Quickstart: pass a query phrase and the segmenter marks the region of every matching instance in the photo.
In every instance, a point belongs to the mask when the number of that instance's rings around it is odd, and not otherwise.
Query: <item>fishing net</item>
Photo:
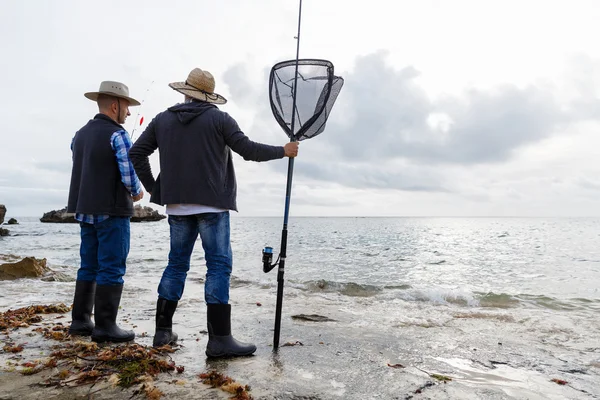
[[[344,82],[343,78],[334,75],[334,67],[332,63],[326,60],[308,59],[300,59],[281,62],[272,67],[269,82],[269,87],[271,108],[275,118],[290,139],[299,141],[317,136],[323,131],[332,108]]]

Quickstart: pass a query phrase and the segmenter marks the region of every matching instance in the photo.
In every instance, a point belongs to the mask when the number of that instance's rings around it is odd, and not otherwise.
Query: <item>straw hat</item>
[[[93,101],[97,101],[99,95],[103,94],[128,100],[130,106],[139,106],[140,102],[130,97],[129,96],[129,91],[128,87],[124,84],[119,82],[111,81],[102,81],[99,90],[96,92],[88,92],[84,94],[85,97]]]
[[[215,82],[213,75],[209,72],[196,68],[190,72],[186,81],[184,82],[178,82],[170,83],[169,86],[173,89],[185,95],[198,100],[216,104],[224,104],[228,101],[224,97],[214,92]]]

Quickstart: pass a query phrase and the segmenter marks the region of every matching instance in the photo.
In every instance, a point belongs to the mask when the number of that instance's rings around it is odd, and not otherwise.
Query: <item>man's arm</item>
[[[136,141],[129,151],[129,156],[134,168],[147,192],[151,193],[155,184],[155,180],[152,173],[149,157],[158,147],[155,134],[155,117],[149,124],[140,137]]]
[[[134,202],[140,200],[143,196],[142,187],[131,162],[128,156],[128,152],[132,145],[129,135],[125,130],[120,130],[111,135],[111,146],[115,154],[121,176],[121,180],[133,198]]]
[[[226,144],[235,152],[240,155],[246,160],[251,161],[267,161],[282,158],[287,155],[282,146],[273,146],[251,141],[240,129],[236,121],[226,113],[222,112],[221,130],[225,139]]]

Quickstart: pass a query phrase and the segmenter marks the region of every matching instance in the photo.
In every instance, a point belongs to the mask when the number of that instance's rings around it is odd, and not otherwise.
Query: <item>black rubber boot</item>
[[[207,323],[209,335],[209,339],[206,350],[207,357],[224,357],[247,356],[252,355],[256,350],[256,346],[252,344],[239,342],[232,337],[230,321],[231,305],[227,304],[207,304]]]
[[[153,347],[158,347],[169,344],[175,344],[178,338],[178,335],[172,331],[172,318],[177,307],[178,302],[159,298],[157,302],[156,319],[156,327],[153,342]]]
[[[106,285],[97,285],[95,297],[95,326],[92,333],[91,339],[95,342],[123,342],[132,341],[135,337],[135,332],[123,330],[117,326],[116,319],[123,289],[123,285],[110,286]]]
[[[72,322],[68,332],[71,335],[90,336],[94,328],[94,324],[91,319],[92,310],[93,310],[96,285],[96,281],[86,281],[78,280],[76,283],[72,313]]]

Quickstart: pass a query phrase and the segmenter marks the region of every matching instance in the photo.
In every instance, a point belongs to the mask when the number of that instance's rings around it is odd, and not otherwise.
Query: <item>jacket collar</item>
[[[112,119],[106,115],[101,113],[99,113],[94,116],[94,120],[102,120],[110,122],[117,126],[121,128],[123,128],[122,126]]]

